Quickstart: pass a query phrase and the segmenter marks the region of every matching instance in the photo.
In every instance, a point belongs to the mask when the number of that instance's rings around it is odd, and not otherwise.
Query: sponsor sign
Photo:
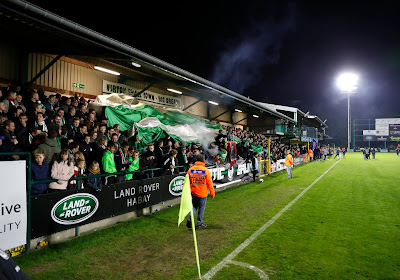
[[[243,160],[238,160],[231,168],[229,163],[221,166],[207,166],[211,174],[213,182],[215,187],[218,188],[218,185],[221,184],[229,182],[240,179],[244,177],[251,172],[252,164]]]
[[[366,136],[372,136],[376,135],[376,130],[363,130],[363,135]]]
[[[388,129],[384,130],[380,129],[379,131],[377,128],[376,132],[376,136],[389,136],[389,131]]]
[[[57,202],[53,207],[51,211],[51,216],[54,221],[60,224],[69,225],[73,224],[77,224],[90,218],[96,211],[98,209],[99,203],[96,197],[90,194],[82,193],[78,193],[66,197]]]
[[[34,196],[32,198],[32,238],[36,238],[108,218],[134,211],[141,209],[166,201],[174,199],[180,195],[183,184],[184,177],[177,175],[170,175],[150,179],[140,180],[134,180],[118,184],[104,186],[101,192],[96,192],[90,188],[86,188],[79,190],[71,190],[67,191]]]
[[[26,244],[27,222],[27,211],[26,188],[26,161],[5,161],[0,163],[0,176],[1,180],[0,187],[0,249],[5,251],[9,249],[18,247]],[[18,177],[14,175],[18,173]]]
[[[184,182],[185,178],[184,176],[177,176],[179,177],[175,177],[169,184],[169,192],[174,196],[181,196]]]
[[[177,107],[182,106],[182,101],[180,97],[165,95],[147,90],[136,97],[139,100],[155,104]],[[128,95],[135,95],[142,90],[126,85],[103,80],[103,93],[110,93],[108,94],[117,93],[122,93]]]
[[[389,136],[391,141],[400,141],[400,124],[389,124]]]

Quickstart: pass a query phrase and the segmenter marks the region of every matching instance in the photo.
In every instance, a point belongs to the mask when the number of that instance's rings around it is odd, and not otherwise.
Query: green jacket
[[[39,149],[43,150],[45,157],[44,161],[45,160],[48,164],[50,164],[55,160],[57,159],[58,155],[61,151],[61,148],[60,148],[56,139],[47,138],[45,141],[45,143],[39,145],[38,148]]]
[[[134,160],[133,161],[130,166],[129,165],[128,171],[135,171],[139,170],[139,158],[138,158]],[[126,180],[131,180],[133,176],[133,174],[127,174],[126,176]],[[130,156],[129,161],[132,161],[132,157],[131,158]]]
[[[114,154],[109,151],[110,150],[105,150],[104,154],[102,158],[102,163],[104,172],[109,173],[117,173],[116,167],[115,165]]]

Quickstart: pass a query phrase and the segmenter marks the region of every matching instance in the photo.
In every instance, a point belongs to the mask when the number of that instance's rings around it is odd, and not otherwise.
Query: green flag
[[[190,187],[189,176],[190,175],[186,174],[183,186],[181,199],[179,215],[178,222],[178,227],[186,217],[192,210],[193,209],[191,193]]]

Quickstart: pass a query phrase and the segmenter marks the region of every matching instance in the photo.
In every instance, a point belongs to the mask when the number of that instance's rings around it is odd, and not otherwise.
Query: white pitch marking
[[[228,264],[232,264],[236,265],[253,270],[255,272],[259,275],[260,279],[265,280],[269,280],[269,278],[267,274],[265,274],[265,272],[258,268],[252,265],[250,265],[246,263],[234,261],[231,260],[226,263]]]
[[[211,269],[204,275],[203,279],[210,279],[229,262],[233,262],[231,261],[256,238],[271,225],[284,213],[298,200],[314,185],[323,177],[338,163],[339,163],[340,159],[334,164],[326,171],[305,189],[294,199],[264,225],[254,233],[227,256],[219,263]]]

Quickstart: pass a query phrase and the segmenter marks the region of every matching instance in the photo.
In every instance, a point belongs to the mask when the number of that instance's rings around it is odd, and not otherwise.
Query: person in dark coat
[[[50,179],[50,174],[48,162],[44,161],[45,157],[45,155],[43,151],[39,149],[38,149],[33,152],[33,153],[35,160],[31,165],[31,178],[33,181],[44,180]],[[42,194],[46,192],[48,187],[48,183],[43,183],[45,184],[33,184],[31,188],[31,194],[34,195]]]
[[[149,150],[143,155],[140,161],[140,169],[144,171],[143,173],[143,178],[152,178],[153,176],[153,172],[149,171],[145,171],[146,170],[155,168],[154,167],[154,159],[153,161],[154,154],[153,152]]]

